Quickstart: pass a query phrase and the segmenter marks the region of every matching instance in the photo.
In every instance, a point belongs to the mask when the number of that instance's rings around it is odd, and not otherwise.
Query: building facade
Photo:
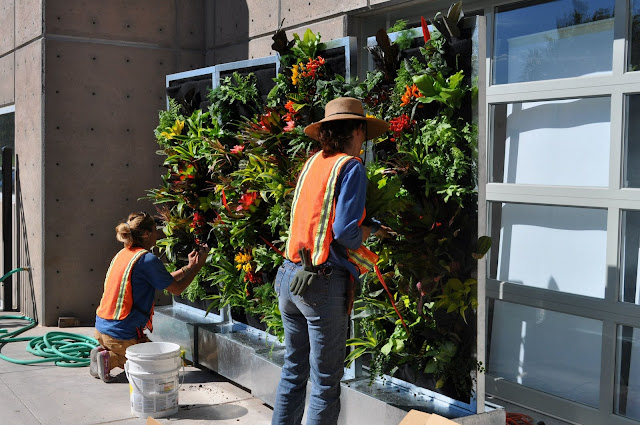
[[[486,343],[486,392],[496,397],[577,424],[640,424],[640,294],[637,283],[640,245],[640,180],[638,176],[640,94],[640,0],[587,0],[523,1],[470,0],[463,3],[465,14],[482,16],[479,90],[480,130],[480,223],[495,241],[488,260],[479,269],[486,278],[486,325],[480,330],[481,352]],[[280,25],[290,34],[310,28],[326,41],[352,35],[358,39],[358,68],[361,76],[367,72],[366,39],[401,18],[414,25],[448,8],[451,1],[322,0],[149,0],[97,2],[77,0],[0,0],[0,115],[15,122],[16,206],[15,228],[16,264],[31,267],[31,273],[19,276],[21,310],[53,326],[59,316],[73,315],[91,321],[100,296],[104,273],[117,246],[112,228],[130,211],[152,209],[144,191],[159,184],[162,171],[153,136],[158,110],[165,108],[165,76],[180,71],[271,55],[271,36]]]

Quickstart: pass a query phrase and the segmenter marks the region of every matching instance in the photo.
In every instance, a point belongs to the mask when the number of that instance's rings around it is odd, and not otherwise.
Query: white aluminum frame
[[[615,0],[613,58],[611,74],[497,85],[491,85],[495,10],[497,6],[524,3],[516,0],[464,0],[464,10],[480,12],[486,19],[483,48],[485,84],[480,84],[479,93],[481,116],[478,122],[480,141],[486,141],[479,146],[479,218],[481,231],[491,229],[490,202],[500,202],[603,208],[608,209],[607,232],[607,287],[604,300],[536,288],[486,278],[486,295],[489,300],[502,300],[595,319],[603,321],[603,335],[601,365],[600,401],[598,410],[486,374],[487,392],[507,401],[570,422],[585,425],[616,425],[640,423],[614,414],[616,343],[618,325],[640,327],[640,305],[618,302],[620,288],[619,255],[621,210],[640,210],[640,189],[622,187],[625,138],[625,122],[627,118],[626,95],[640,93],[640,71],[627,72],[627,39],[629,32],[629,0]],[[609,160],[609,188],[572,187],[491,183],[487,182],[487,172],[491,170],[492,106],[498,104],[587,97],[608,96],[611,100],[611,142]],[[410,2],[379,12],[373,11],[363,14],[356,29],[361,39],[365,39],[381,26],[388,27],[401,18],[415,21],[421,15],[428,19],[440,11],[445,13],[452,1],[434,0],[429,2]],[[486,276],[488,264],[484,261],[479,264],[479,280]],[[478,334],[479,346],[484,343],[484,337]],[[364,76],[366,69],[360,69],[360,75]],[[478,298],[482,299],[480,283]],[[483,102],[483,90],[486,98]]]
[[[487,297],[491,300],[500,300],[600,320],[603,325],[599,408],[593,408],[516,384],[488,374],[486,379],[487,391],[513,403],[574,423],[586,425],[601,425],[636,424],[640,422],[614,414],[616,349],[617,325],[640,327],[640,305],[618,302],[620,287],[619,257],[621,236],[620,231],[621,210],[631,209],[640,210],[640,190],[622,187],[623,158],[625,138],[626,102],[625,96],[640,92],[640,72],[627,72],[627,52],[626,41],[628,30],[629,3],[625,0],[615,0],[614,37],[612,70],[609,75],[589,76],[509,84],[491,85],[491,68],[493,41],[494,6],[516,2],[488,2],[484,10],[487,18],[487,46],[486,69],[487,76],[486,103],[489,111],[486,122],[487,158],[483,166],[487,171],[491,171],[492,132],[493,116],[492,105],[533,101],[602,96],[611,98],[611,140],[609,160],[609,187],[602,188],[486,183],[485,190],[487,203],[515,203],[600,208],[607,209],[607,277],[605,299],[600,299],[530,287],[487,278]],[[490,208],[482,218],[491,229]]]

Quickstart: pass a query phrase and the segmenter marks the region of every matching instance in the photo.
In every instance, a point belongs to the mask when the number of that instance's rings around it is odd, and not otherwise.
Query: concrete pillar
[[[153,132],[158,122],[158,111],[165,108],[165,74],[202,67],[204,63],[204,0],[116,0],[90,3],[80,0],[46,0],[44,117],[45,129],[44,181],[45,227],[42,235],[44,242],[44,325],[54,325],[58,317],[72,315],[88,321],[92,320],[101,297],[105,273],[112,256],[123,246],[115,240],[115,225],[130,212],[143,210],[152,213],[156,210],[149,200],[140,200],[149,188],[160,186],[163,171]]]

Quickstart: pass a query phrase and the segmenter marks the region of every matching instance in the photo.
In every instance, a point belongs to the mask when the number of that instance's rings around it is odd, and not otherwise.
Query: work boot
[[[98,379],[100,378],[98,368],[97,356],[99,352],[105,350],[104,347],[99,346],[94,348],[93,348],[90,353],[90,372],[91,376],[93,376]]]
[[[98,372],[99,378],[103,380],[103,382],[108,383],[114,382],[117,379],[109,374],[111,369],[110,364],[110,356],[108,350],[98,351],[97,356],[97,360]]]

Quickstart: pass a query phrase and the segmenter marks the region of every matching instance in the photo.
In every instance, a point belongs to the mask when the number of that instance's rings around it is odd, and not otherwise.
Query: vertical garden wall
[[[203,100],[202,81],[192,81],[192,89],[173,85],[168,110],[161,112],[156,137],[167,167],[162,186],[149,191],[164,222],[165,238],[158,243],[174,269],[186,264],[186,254],[197,245],[209,247],[208,263],[184,294],[189,301],[201,301],[207,310],[230,307],[234,319],[252,324],[282,339],[283,333],[273,282],[288,235],[289,214],[297,176],[305,161],[320,147],[303,133],[304,126],[323,117],[324,104],[339,96],[361,98],[369,114],[389,121],[392,130],[371,143],[366,165],[368,177],[367,215],[394,229],[395,238],[367,241],[366,245],[380,256],[377,269],[364,275],[354,314],[355,330],[347,363],[359,358],[369,369],[372,381],[378,375],[393,376],[467,402],[472,395],[474,375],[483,368],[476,358],[477,261],[490,248],[490,239],[477,235],[477,129],[471,120],[476,91],[471,76],[471,32],[465,26],[459,2],[445,15],[435,16],[430,30],[424,18],[421,30],[407,30],[402,24],[377,32],[375,45],[368,47],[376,67],[361,81],[350,78],[351,41],[323,45],[320,35],[308,31],[290,41],[281,30],[273,38],[279,61],[276,79],[265,72],[227,72]],[[387,33],[396,32],[393,43]]]

